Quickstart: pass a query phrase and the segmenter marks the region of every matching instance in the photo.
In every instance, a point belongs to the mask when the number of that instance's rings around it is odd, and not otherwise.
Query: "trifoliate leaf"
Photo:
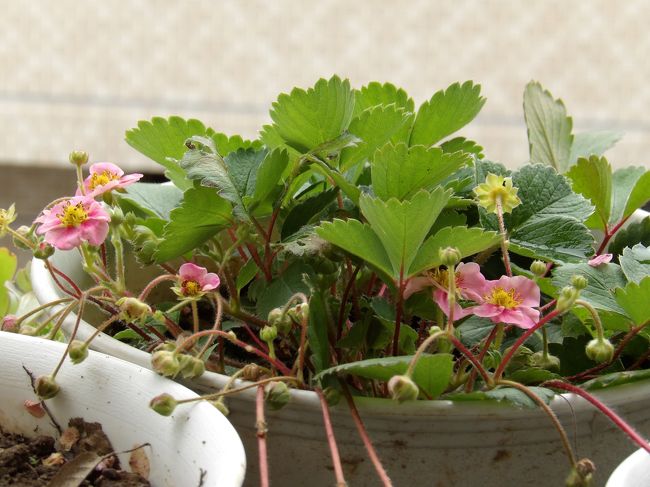
[[[461,85],[457,83],[451,85],[445,90],[438,91],[431,99],[420,106],[413,127],[410,138],[410,145],[421,145],[430,146],[459,130],[475,118],[486,101],[480,94],[480,85],[476,85],[470,80]]]
[[[456,137],[440,144],[440,148],[445,152],[451,153],[455,152],[460,151],[473,154],[479,159],[483,158],[483,148],[475,142],[464,137]]]
[[[395,87],[393,84],[389,83],[380,84],[379,82],[372,82],[358,90],[354,90],[355,98],[354,117],[358,117],[363,111],[369,108],[379,106],[385,106],[394,104],[397,109],[402,109],[406,112],[414,112],[414,102],[403,89]]]
[[[429,190],[433,189],[460,168],[471,163],[471,156],[467,153],[462,152],[446,153],[440,148],[427,148],[423,146],[416,146],[408,148],[405,144],[396,144],[388,143],[376,152],[371,165],[372,177],[372,185],[374,192],[380,199],[387,200],[392,197],[402,200],[410,198],[421,189]]]
[[[232,224],[232,208],[229,202],[219,196],[213,188],[197,187],[185,191],[181,205],[170,213],[170,221],[165,227],[162,241],[155,254],[156,262],[164,262],[179,256],[188,251],[195,249],[228,225]]]
[[[257,140],[253,141],[243,139],[240,135],[228,136],[222,133],[216,133],[211,130],[213,129],[207,129],[207,134],[214,142],[216,149],[221,156],[224,157],[240,149],[247,149],[258,150],[262,148],[262,142]]]
[[[611,166],[604,157],[592,156],[589,159],[583,158],[578,159],[577,163],[565,174],[571,179],[573,190],[591,201],[595,208],[595,214],[585,223],[592,228],[605,229],[610,219],[612,200],[612,173]]]
[[[607,131],[596,131],[594,132],[587,132],[575,134],[571,148],[569,160],[571,164],[575,163],[580,157],[588,158],[593,155],[599,156],[612,147],[622,138],[622,133]]]
[[[623,272],[629,281],[638,283],[647,276],[650,276],[650,248],[637,243],[631,248],[625,248],[622,255],[618,258]]]
[[[313,88],[306,90],[295,88],[288,94],[281,94],[273,104],[270,115],[274,123],[273,126],[282,139],[290,146],[302,153],[306,153],[324,143],[337,138],[347,129],[352,118],[354,106],[354,93],[351,89],[348,80],[342,81],[337,75],[328,80],[320,79]]]
[[[572,118],[567,116],[565,106],[561,100],[557,100],[537,82],[530,82],[526,87],[524,93],[524,113],[527,126],[530,154],[530,162],[545,164],[555,168],[558,173],[565,173],[570,168],[570,152],[573,141],[572,128]]]
[[[116,193],[120,201],[126,200],[143,213],[165,220],[169,220],[170,212],[177,207],[183,196],[183,192],[173,185],[168,184],[146,183],[136,183],[124,189],[125,193]]]

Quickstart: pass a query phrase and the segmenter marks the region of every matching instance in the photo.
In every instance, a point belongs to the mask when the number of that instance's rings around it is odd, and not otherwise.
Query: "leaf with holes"
[[[476,85],[470,80],[461,85],[456,82],[446,89],[436,92],[431,99],[420,106],[413,127],[410,138],[410,145],[421,145],[430,146],[457,131],[473,120],[480,111],[486,100],[480,94],[481,85]]]
[[[337,138],[347,129],[352,118],[354,106],[354,93],[351,89],[348,79],[343,81],[338,77],[334,76],[328,80],[320,79],[313,88],[306,90],[295,88],[288,94],[281,94],[273,104],[270,114],[275,129],[281,138],[290,146],[302,153],[306,153],[324,143]]]
[[[570,168],[570,153],[573,142],[572,127],[572,119],[567,116],[565,106],[561,100],[555,100],[552,95],[537,82],[531,82],[525,87],[524,98],[524,113],[527,127],[530,152],[530,162],[548,165],[556,169],[558,173],[565,173]]]

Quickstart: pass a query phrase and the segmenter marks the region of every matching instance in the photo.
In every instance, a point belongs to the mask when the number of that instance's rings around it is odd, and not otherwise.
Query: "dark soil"
[[[55,485],[59,486],[70,485],[109,487],[141,487],[150,486],[149,482],[138,474],[121,470],[117,457],[109,455],[114,451],[99,423],[87,423],[79,418],[71,419],[68,427],[57,442],[52,436],[39,435],[33,438],[27,438],[21,435],[6,433],[0,429],[0,487],[9,486],[29,487]],[[70,472],[85,479],[79,483],[72,480]]]

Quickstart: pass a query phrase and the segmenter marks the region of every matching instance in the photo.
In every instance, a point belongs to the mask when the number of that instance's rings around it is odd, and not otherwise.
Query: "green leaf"
[[[153,183],[136,183],[124,189],[125,193],[117,193],[119,200],[126,200],[137,207],[141,211],[155,217],[165,220],[169,220],[170,212],[177,207],[183,196],[183,192],[173,185]]]
[[[301,201],[290,210],[285,219],[282,225],[281,235],[282,241],[286,239],[297,232],[302,227],[308,224],[315,218],[323,213],[336,198],[339,193],[338,189],[334,188],[321,192],[314,196]]]
[[[453,401],[480,401],[489,400],[499,402],[506,402],[516,406],[528,408],[536,408],[539,406],[523,392],[518,389],[506,387],[502,387],[485,392],[479,391],[468,393],[456,393],[446,395],[445,398]],[[539,387],[528,387],[528,389],[542,399],[546,404],[550,404],[551,400],[555,397],[555,393],[550,389]]]
[[[262,141],[252,141],[243,139],[240,135],[228,136],[222,133],[216,133],[211,130],[213,129],[207,129],[207,135],[212,139],[219,154],[223,157],[227,156],[227,155],[240,149],[247,149],[258,150],[262,148]]]
[[[267,199],[278,185],[285,170],[289,162],[288,152],[285,150],[275,150],[268,153],[259,166],[257,171],[255,187],[253,196],[253,200],[257,202],[261,202]]]
[[[389,276],[393,276],[391,263],[380,239],[367,224],[362,224],[359,220],[350,219],[346,221],[336,219],[331,222],[325,222],[316,228],[316,233],[322,238],[354,255],[363,259]]]
[[[468,153],[475,155],[479,159],[483,158],[483,148],[475,142],[464,137],[456,137],[440,144],[440,148],[445,152],[450,153],[460,151]]]
[[[643,278],[639,283],[634,282],[630,282],[623,288],[616,289],[615,294],[616,302],[624,309],[627,314],[634,322],[637,326],[647,322],[650,318],[650,276]]]
[[[362,113],[350,123],[349,132],[361,139],[360,143],[354,147],[347,148],[342,151],[339,164],[342,170],[346,171],[353,167],[357,164],[371,158],[377,148],[389,141],[410,119],[410,113],[398,108],[394,105],[384,106],[380,105],[367,110]]]
[[[198,247],[221,230],[232,223],[232,209],[230,204],[216,193],[214,189],[205,187],[197,187],[186,190],[181,205],[170,213],[170,221],[165,227],[162,241],[155,254],[156,262],[164,262],[181,255]]]
[[[570,168],[570,153],[573,142],[572,127],[572,119],[567,116],[565,106],[561,100],[557,100],[537,82],[530,82],[526,87],[524,94],[524,113],[527,126],[530,152],[530,162],[546,164],[556,169],[558,173],[565,173]]]
[[[4,247],[0,247],[0,318],[4,317],[8,310],[9,306],[9,294],[8,290],[5,286],[5,282],[11,280],[13,277],[17,267],[17,256]]]
[[[311,296],[309,303],[309,318],[308,331],[309,347],[311,351],[311,360],[316,373],[318,373],[328,368],[330,364],[330,352],[328,336],[328,311],[326,308],[325,298],[321,292],[313,290]]]
[[[575,163],[580,157],[588,158],[593,155],[599,156],[612,147],[622,138],[622,133],[607,131],[597,131],[593,132],[587,132],[575,134],[573,142],[571,147],[569,160],[571,164]]]
[[[305,281],[304,275],[313,275],[314,271],[310,266],[297,260],[287,267],[283,273],[263,288],[262,292],[257,302],[257,316],[265,318],[272,309],[284,306],[293,295],[300,292],[305,294],[309,297],[310,291],[309,287]]]
[[[395,87],[393,84],[389,83],[380,84],[379,82],[372,82],[358,90],[354,90],[355,98],[354,117],[357,117],[366,109],[378,106],[385,106],[394,104],[396,108],[400,108],[407,112],[414,112],[414,102],[403,89]]]
[[[238,292],[240,292],[256,275],[259,269],[257,265],[253,259],[249,259],[239,271],[237,275],[236,282],[236,287]]]
[[[525,166],[513,174],[513,185],[518,188],[522,204],[515,208],[506,220],[506,226],[509,232],[512,251],[525,256],[563,262],[571,262],[582,261],[593,254],[593,237],[583,222],[592,214],[593,208],[585,198],[574,193],[566,178],[558,174],[550,167],[538,164]],[[491,215],[490,229],[499,228],[493,215]]]
[[[341,375],[352,375],[369,379],[385,381],[396,375],[404,375],[413,356],[399,356],[371,359],[339,365],[326,370],[315,376],[315,380],[321,380],[328,375],[334,374]],[[416,365],[412,378],[420,388],[433,398],[438,397],[446,388],[453,372],[453,358],[451,354],[423,354]]]
[[[150,121],[138,121],[138,127],[127,131],[126,136],[127,143],[143,154],[166,168],[165,175],[178,187],[182,190],[187,189],[193,185],[187,179],[183,170],[178,163],[187,149],[185,145],[186,140],[193,136],[206,136],[208,129],[198,120],[193,119],[185,120],[176,116],[167,119],[155,117]]]
[[[632,214],[635,210],[641,207],[650,200],[650,172],[641,167],[625,167],[614,172],[613,177],[613,196],[612,211],[610,223],[615,224]]]
[[[348,80],[341,81],[340,77],[334,76],[328,80],[320,79],[313,88],[306,90],[295,88],[288,94],[281,94],[273,104],[270,114],[276,131],[288,145],[303,153],[307,153],[314,148],[328,141],[335,139],[346,130],[352,118],[354,106],[354,95]]]
[[[611,166],[604,157],[592,156],[589,159],[581,158],[577,162],[566,174],[572,181],[573,190],[591,201],[595,208],[595,214],[588,220],[587,225],[593,228],[605,229],[610,219],[612,200],[612,173]]]
[[[623,272],[629,281],[638,283],[645,277],[650,275],[650,248],[637,243],[631,248],[625,248],[622,255],[618,258]]]
[[[508,375],[508,379],[525,385],[532,384],[538,384],[548,380],[559,379],[562,377],[548,370],[537,367],[531,367],[529,368],[523,368],[515,371]]]
[[[650,246],[650,216],[641,220],[641,221],[632,223],[618,231],[608,247],[609,252],[618,255],[622,254],[625,247],[632,247],[636,244],[639,243],[645,246]]]
[[[325,162],[321,160],[315,160],[311,167],[313,168],[323,175],[333,180],[337,187],[339,187],[344,194],[353,201],[353,203],[358,204],[359,199],[361,192],[357,186],[347,180],[338,170],[331,167]]]
[[[409,148],[404,144],[395,145],[388,143],[376,152],[371,166],[373,190],[378,197],[384,200],[394,197],[400,200],[408,199],[421,189],[430,190],[434,188],[460,168],[471,163],[471,155],[462,152],[446,153],[440,148],[427,148],[423,146],[416,146]]]
[[[421,245],[439,214],[449,199],[451,193],[438,188],[433,192],[420,191],[410,200],[401,202],[393,198],[385,202],[378,198],[362,195],[359,201],[359,205],[363,215],[369,222],[372,230],[381,241],[392,266],[392,276],[397,279],[409,269]]]
[[[432,267],[436,267],[442,264],[439,254],[440,249],[448,247],[453,247],[457,248],[463,258],[480,252],[486,249],[499,244],[500,238],[498,233],[493,231],[485,231],[479,228],[469,228],[462,226],[457,227],[447,227],[443,228],[423,243],[408,271],[408,276],[412,276]]]
[[[650,369],[638,370],[617,372],[601,376],[586,382],[581,385],[581,388],[587,391],[594,391],[617,386],[620,385],[633,383],[639,381],[644,381],[650,378]]]
[[[614,297],[614,289],[625,287],[626,281],[619,265],[613,264],[601,265],[597,267],[593,267],[585,263],[579,264],[566,264],[556,269],[553,274],[552,282],[559,289],[569,284],[573,275],[582,275],[587,278],[588,284],[586,288],[581,291],[580,299],[586,301],[598,310],[609,311],[620,314],[626,315],[625,311],[616,301]]]
[[[457,131],[475,118],[485,103],[485,98],[480,96],[480,85],[476,85],[470,80],[461,85],[456,82],[446,89],[436,92],[431,99],[420,106],[411,132],[410,145],[421,145],[430,146]]]

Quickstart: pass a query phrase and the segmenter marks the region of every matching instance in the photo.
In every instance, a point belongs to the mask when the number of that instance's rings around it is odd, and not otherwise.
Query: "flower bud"
[[[69,155],[69,159],[70,163],[77,166],[81,166],[87,163],[89,159],[89,154],[84,151],[72,151]]]
[[[265,371],[264,369],[257,364],[251,363],[244,366],[241,370],[242,371],[241,376],[244,380],[252,381],[253,382],[259,380],[261,376]]]
[[[341,398],[341,394],[339,390],[332,387],[328,387],[323,390],[323,395],[326,401],[329,406],[334,406],[339,403]]]
[[[309,304],[301,303],[291,308],[287,311],[287,315],[297,323],[301,323],[308,320],[309,314]]]
[[[167,377],[173,377],[177,375],[181,369],[181,364],[175,352],[163,350],[153,352],[151,360],[152,366],[155,371],[160,374]]]
[[[590,341],[587,345],[585,351],[588,358],[599,363],[609,362],[613,358],[614,352],[614,347],[609,340],[596,338]]]
[[[259,334],[260,338],[265,342],[271,342],[277,338],[278,332],[277,328],[274,326],[265,326],[260,330]]]
[[[439,257],[442,264],[448,267],[458,264],[462,257],[458,249],[454,247],[448,247],[439,249]]]
[[[121,208],[117,207],[112,207],[110,211],[110,225],[115,228],[119,226],[124,223],[125,219],[124,214]]]
[[[34,388],[36,392],[40,399],[44,400],[49,399],[54,397],[59,393],[60,387],[52,376],[41,376],[36,379]]]
[[[559,372],[560,368],[560,360],[558,357],[548,354],[545,357],[542,351],[533,353],[531,357],[531,361],[532,365],[553,372]]]
[[[443,331],[442,328],[436,325],[434,325],[430,327],[428,331],[429,335],[430,336],[431,336],[439,332]]]
[[[151,409],[152,409],[159,414],[165,416],[170,416],[173,412],[178,404],[174,397],[167,393],[163,393],[155,397],[151,400],[149,405]]]
[[[413,381],[411,378],[405,375],[396,375],[391,378],[388,383],[388,389],[392,398],[400,402],[416,400],[419,394],[419,388]]]
[[[575,467],[572,468],[571,471],[565,481],[566,487],[588,487],[591,485],[593,474],[596,470],[595,466],[591,460],[585,458],[577,462]]]
[[[270,326],[275,326],[278,332],[285,334],[291,329],[292,323],[291,318],[287,314],[283,313],[282,308],[274,308],[268,313],[267,320]]]
[[[529,367],[533,365],[533,351],[529,348],[525,346],[520,346],[516,350],[508,363],[506,367],[506,371],[510,373],[520,369]],[[504,352],[504,356],[507,355],[511,347],[507,347]]]
[[[10,314],[3,317],[0,321],[0,331],[17,332],[17,328],[18,316]]]
[[[285,382],[277,381],[269,383],[266,393],[266,400],[271,410],[278,410],[285,406],[289,402],[291,395],[289,388]]]
[[[29,241],[33,241],[33,237],[34,237],[32,229],[33,228],[23,225],[16,229],[16,233],[23,237],[25,239]],[[14,235],[13,241],[13,245],[17,248],[24,250],[30,250],[31,248],[21,239],[15,236]]]
[[[136,298],[132,297],[121,297],[116,303],[122,313],[125,320],[132,321],[145,317],[152,314],[152,311],[150,306]]]
[[[37,246],[33,251],[33,256],[38,259],[44,260],[48,258],[54,254],[55,248],[51,245],[45,242],[40,242]]]
[[[87,358],[88,354],[88,348],[87,344],[83,342],[78,340],[73,340],[70,344],[68,353],[71,361],[74,364],[78,364],[82,362]]]
[[[536,260],[532,262],[530,266],[530,270],[534,275],[538,277],[542,277],[547,271],[547,265],[544,261]]]
[[[579,296],[579,290],[572,286],[566,286],[561,290],[557,299],[556,310],[563,312],[569,310],[575,303]]]
[[[578,290],[581,290],[587,287],[588,283],[588,279],[582,275],[573,275],[571,278],[571,285]]]
[[[219,398],[219,399],[212,401],[208,401],[208,402],[221,412],[224,416],[228,416],[230,414],[230,410],[229,409],[223,400],[223,398]]]
[[[186,362],[182,362],[181,373],[184,378],[193,378],[200,377],[205,371],[205,365],[203,361],[195,357],[187,355],[183,356],[188,358],[184,361]]]

